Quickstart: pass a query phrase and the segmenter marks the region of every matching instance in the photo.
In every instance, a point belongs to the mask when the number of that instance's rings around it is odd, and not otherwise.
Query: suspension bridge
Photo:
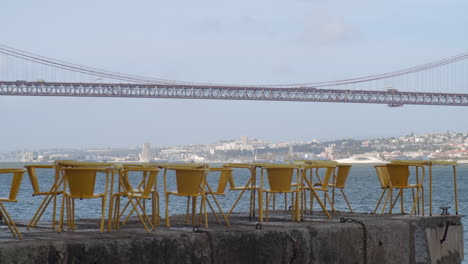
[[[195,99],[244,100],[322,102],[387,104],[392,107],[407,105],[427,105],[468,106],[468,53],[461,54],[429,63],[397,71],[363,77],[324,82],[277,85],[224,85],[205,83],[195,83],[146,77],[103,70],[70,63],[37,55],[9,47],[0,45],[0,95],[19,96],[57,96],[82,97],[162,98]],[[82,82],[91,79],[95,81]]]

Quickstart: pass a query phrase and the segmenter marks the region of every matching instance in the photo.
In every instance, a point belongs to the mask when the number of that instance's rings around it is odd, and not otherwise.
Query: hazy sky
[[[202,1],[22,1],[2,2],[0,21],[1,29],[0,44],[65,61],[114,71],[147,76],[188,81],[234,84],[276,84],[324,81],[388,72],[433,61],[468,51],[468,1],[441,0],[347,1],[330,0],[264,1]],[[450,131],[467,132],[468,107],[428,106],[405,106],[401,108],[389,108],[384,105],[316,103],[152,99],[18,97],[0,96],[0,111],[2,115],[0,141],[0,152],[21,149],[68,147],[117,147],[138,146],[147,141],[156,146],[215,142],[220,139],[235,139],[244,135],[274,142],[297,140],[349,138],[364,138]]]

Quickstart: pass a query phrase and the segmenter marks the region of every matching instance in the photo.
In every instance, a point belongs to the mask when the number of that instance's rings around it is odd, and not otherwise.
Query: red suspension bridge
[[[171,80],[152,78],[109,71],[74,64],[45,57],[8,47],[0,45],[0,95],[21,96],[58,96],[103,97],[153,98],[203,99],[242,100],[289,101],[320,102],[361,103],[386,104],[392,106],[401,106],[406,104],[468,106],[468,53],[462,54],[422,65],[388,73],[334,81],[283,85],[250,86],[246,85],[221,85],[205,83],[194,83]],[[81,82],[90,79],[95,81]]]

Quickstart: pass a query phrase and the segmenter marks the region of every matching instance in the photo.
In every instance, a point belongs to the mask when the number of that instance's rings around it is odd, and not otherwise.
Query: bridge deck
[[[290,101],[307,102],[363,103],[378,104],[386,104],[393,107],[405,105],[435,105],[458,106],[468,106],[468,94],[411,92],[402,92],[392,89],[384,91],[327,89],[282,87],[232,86],[177,85],[157,84],[152,85],[138,84],[96,83],[63,83],[41,82],[24,82],[0,82],[0,95],[21,96],[55,96],[78,97],[109,97],[132,98],[162,98],[195,99],[234,100]]]

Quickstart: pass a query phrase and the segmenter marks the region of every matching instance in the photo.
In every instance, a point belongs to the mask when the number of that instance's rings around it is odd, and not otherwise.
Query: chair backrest
[[[234,173],[233,175],[232,170],[229,174],[228,180],[227,184],[228,183],[230,188],[233,189],[235,189],[237,187],[234,180]]]
[[[157,176],[159,172],[159,170],[151,170],[153,171],[146,172],[146,180],[144,184],[143,183],[144,188],[143,189],[142,196],[147,197],[149,196],[155,186],[157,180]],[[154,190],[156,190],[155,188]]]
[[[201,193],[202,188],[202,184],[204,180],[207,171],[206,169],[184,168],[175,168],[176,174],[176,178],[177,190],[178,194],[183,195],[197,195]]]
[[[228,163],[223,165],[223,168],[228,168],[232,169],[237,168],[248,169],[251,173],[251,177],[255,172],[256,174],[256,166],[252,165],[254,164],[246,163]],[[236,190],[241,190],[238,188],[242,188],[241,189],[246,185],[236,186],[234,179],[233,173],[231,171],[231,175],[228,180],[229,185],[231,190],[235,189]]]
[[[130,183],[129,176],[129,171],[131,171],[131,169],[127,168],[119,170],[119,172],[120,182],[122,186],[121,186],[125,192],[133,193],[134,192],[132,184]]]
[[[325,164],[320,164],[316,165],[316,164],[306,166],[303,171],[303,176],[308,183],[312,188],[312,185],[317,186],[318,186],[325,191],[328,189],[328,184],[330,183],[330,179],[334,174],[336,167],[336,165],[329,163]],[[320,174],[323,170],[321,169],[325,169],[325,171],[322,178]],[[312,182],[316,181],[312,178],[314,178],[314,172],[317,181],[315,184]]]
[[[337,165],[337,171],[335,187],[342,188],[346,187],[345,186],[346,181],[349,174],[350,168],[351,170],[351,165],[347,165],[341,164],[343,165]]]
[[[386,165],[390,179],[391,186],[394,187],[404,187],[408,186],[408,180],[410,173],[409,166],[407,165],[393,164],[388,164]]]
[[[373,167],[375,167],[376,171],[379,181],[381,188],[388,188],[390,184],[390,177],[386,165],[377,165]]]
[[[27,170],[32,187],[33,191],[33,195],[37,194],[35,193],[40,193],[40,189],[39,186],[36,172],[35,168],[30,166],[24,166],[28,169]]]
[[[31,185],[32,185],[33,193],[32,195],[35,196],[33,195],[44,194],[42,193],[41,193],[39,184],[36,170],[39,169],[52,169],[55,167],[52,165],[28,165],[24,166],[27,170]],[[55,176],[56,178],[57,181],[58,176],[57,172]]]
[[[295,168],[284,168],[278,167],[280,168],[264,168],[267,172],[269,187],[270,185],[270,190],[276,192],[286,192],[291,190],[291,186],[292,178]]]
[[[141,196],[145,197],[149,197],[150,194],[155,186],[157,178],[157,174],[158,174],[160,170],[156,168],[131,167],[130,167],[126,167],[120,171],[121,183],[125,191],[129,193],[134,193],[134,189],[129,179],[129,172],[142,172],[143,176],[137,188],[141,190]]]
[[[236,187],[234,180],[234,178],[231,170],[230,177],[228,178],[228,182],[231,189]]]
[[[326,167],[325,174],[323,177],[322,181],[322,187],[323,189],[327,189],[329,183],[332,176],[334,172],[336,167],[332,166],[334,167]]]
[[[215,194],[220,195],[224,195],[228,182],[232,188],[233,184],[232,173],[232,168],[210,168],[209,172],[220,172],[220,176]]]
[[[15,202],[16,202],[16,199],[22,179],[25,170],[21,169],[11,169],[5,168],[7,169],[0,169],[0,174],[13,174],[12,181],[10,188],[8,199],[8,201]]]
[[[97,172],[104,172],[103,168],[97,168],[75,167],[71,168],[65,167],[67,168],[62,168],[64,179],[66,180],[71,196],[78,197],[89,197],[94,195],[94,192]]]

